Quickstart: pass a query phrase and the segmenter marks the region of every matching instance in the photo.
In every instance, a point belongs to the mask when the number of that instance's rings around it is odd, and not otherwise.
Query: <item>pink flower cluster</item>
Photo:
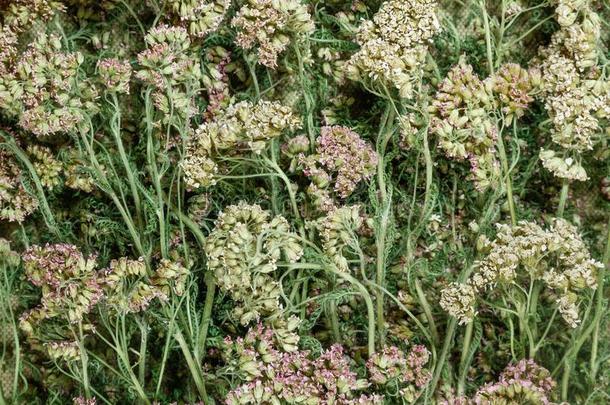
[[[429,359],[429,352],[423,345],[417,345],[412,347],[408,354],[394,346],[384,348],[383,350],[372,355],[367,362],[366,366],[369,373],[370,379],[373,383],[379,386],[385,386],[389,384],[398,387],[399,395],[409,403],[414,402],[419,396],[423,387],[427,385],[431,378],[431,374],[429,370],[424,368]]]
[[[113,58],[98,60],[97,67],[106,91],[112,92],[129,94],[129,84],[132,72],[132,68],[129,61],[123,61]]]
[[[540,366],[530,359],[524,359],[515,364],[507,366],[501,374],[497,382],[486,385],[479,389],[474,398],[474,404],[479,405],[494,403],[503,403],[501,400],[509,398],[510,393],[520,393],[525,398],[529,398],[531,403],[548,404],[552,404],[551,395],[556,385],[555,381],[552,379],[548,370]]]
[[[521,404],[521,403],[549,405],[558,405],[552,400],[556,383],[551,377],[550,372],[545,368],[540,366],[530,359],[523,359],[515,364],[507,366],[501,374],[496,382],[490,383],[480,387],[474,396],[470,398],[464,396],[454,397],[442,402],[443,405],[478,405],[501,404]]]
[[[397,380],[400,384],[409,383],[413,383],[420,388],[426,385],[430,379],[430,372],[423,368],[429,359],[429,351],[422,345],[415,345],[407,355],[401,350],[394,346],[386,347],[380,352],[373,354],[367,362],[367,368],[370,374],[371,381],[379,385],[384,385],[393,380]]]
[[[377,164],[378,158],[376,153],[367,142],[366,142],[355,132],[346,127],[338,126],[329,126],[321,128],[321,135],[317,140],[317,151],[320,156],[319,161],[328,171],[336,173],[335,190],[343,199],[352,193],[360,181],[371,177]]]
[[[31,283],[42,288],[41,304],[36,308],[25,313],[21,319],[21,326],[27,334],[33,332],[33,324],[46,319],[62,316],[67,318],[69,322],[74,323],[81,321],[85,314],[89,313],[94,305],[104,297],[102,273],[95,271],[95,256],[84,257],[77,247],[69,244],[48,244],[44,246],[35,245],[25,251],[22,258],[26,276]]]
[[[332,183],[335,192],[340,198],[344,199],[354,192],[360,182],[371,177],[375,170],[378,160],[377,154],[368,143],[361,138],[359,134],[346,127],[340,126],[326,126],[321,128],[321,135],[317,138],[316,154],[307,156],[300,154],[299,161],[303,168],[303,173],[312,179],[312,184],[308,190],[313,198],[325,201],[321,206],[322,211],[328,211],[333,208],[330,196],[326,188]]]
[[[85,397],[79,396],[81,397],[77,397],[73,398],[73,405],[96,405],[97,403],[96,399],[95,398],[87,399]]]
[[[297,350],[286,352],[277,348],[273,330],[266,328],[260,324],[250,330],[244,338],[238,338],[234,341],[230,338],[226,338],[224,355],[226,359],[237,358],[235,366],[247,382],[231,391],[226,398],[226,404],[231,405],[250,403],[300,403],[323,404],[382,404],[383,397],[376,395],[369,396],[356,393],[370,386],[366,380],[358,379],[356,373],[350,370],[350,360],[344,353],[342,346],[334,345],[323,351],[319,357],[313,359],[309,351]]]
[[[203,116],[208,120],[212,120],[223,108],[227,106],[230,98],[229,89],[229,78],[227,68],[231,61],[231,53],[217,46],[214,50],[208,53],[208,59],[212,59],[207,65],[208,70],[211,77],[208,92],[208,105]]]

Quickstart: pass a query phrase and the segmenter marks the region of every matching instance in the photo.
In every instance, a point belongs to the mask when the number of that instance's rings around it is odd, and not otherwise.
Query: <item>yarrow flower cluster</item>
[[[502,403],[514,404],[533,403],[548,405],[553,405],[552,398],[556,383],[551,377],[550,371],[538,365],[531,359],[524,359],[515,364],[507,366],[500,375],[498,381],[481,387],[474,396],[473,401],[475,405]]]
[[[344,353],[342,346],[335,344],[315,358],[307,351],[295,350],[287,352],[278,347],[274,339],[274,331],[259,325],[250,329],[245,338],[239,338],[234,341],[230,338],[225,339],[223,355],[227,361],[240,371],[243,379],[247,381],[230,392],[226,399],[226,405],[234,405],[250,403],[295,403],[327,405],[333,404],[342,405],[381,405],[384,397],[377,395],[364,395],[357,392],[368,387],[369,383],[365,380],[357,378],[356,373],[350,370],[350,360]]]
[[[13,394],[13,384],[15,375],[14,371],[11,366],[7,365],[6,366],[2,365],[0,368],[0,388],[3,394],[4,395],[10,398]],[[5,363],[9,363],[8,361]]]
[[[46,342],[44,345],[50,358],[54,360],[62,360],[66,362],[73,362],[77,361],[81,359],[81,352],[78,343],[79,342],[67,340],[65,341],[56,341]]]
[[[123,61],[113,58],[108,59],[103,59],[98,61],[97,66],[99,75],[104,86],[104,90],[108,92],[129,94],[129,85],[132,73],[132,68],[129,61]]]
[[[38,201],[24,188],[23,174],[21,169],[15,160],[14,156],[4,149],[0,149],[0,220],[22,223],[26,217],[36,210],[38,206]]]
[[[518,362],[507,366],[500,375],[497,381],[485,385],[479,388],[475,394],[469,398],[463,396],[450,398],[449,400],[441,401],[442,405],[477,405],[506,404],[515,405],[524,404],[561,405],[554,402],[556,383],[552,378],[550,372],[537,364],[531,359],[523,359]]]
[[[539,156],[543,166],[557,177],[564,179],[583,181],[587,180],[588,176],[584,168],[572,157],[562,158],[555,151],[543,148],[540,152]]]
[[[472,320],[475,314],[476,297],[486,291],[500,285],[509,286],[514,283],[520,283],[525,279],[533,279],[544,283],[552,292],[561,315],[572,328],[579,324],[578,304],[579,292],[585,289],[595,289],[597,285],[597,273],[603,265],[591,258],[587,248],[575,227],[562,219],[555,219],[548,231],[531,222],[522,221],[517,226],[499,225],[495,241],[485,243],[483,247],[489,252],[484,259],[475,263],[476,271],[465,283],[453,283],[442,291],[440,305],[451,315],[457,317],[461,324]]]
[[[40,328],[42,321],[52,319],[61,319],[73,324],[85,321],[85,316],[90,313],[95,305],[103,301],[119,312],[140,312],[148,308],[152,300],[156,298],[166,302],[171,294],[179,296],[183,294],[187,278],[190,273],[180,262],[162,259],[153,275],[148,277],[143,258],[136,260],[122,258],[112,261],[108,269],[96,270],[96,256],[85,257],[76,246],[67,244],[42,245],[34,245],[21,255],[26,275],[29,281],[42,290],[41,305],[23,314],[20,320],[20,328],[31,338],[38,338],[41,332]],[[48,354],[66,358],[70,357],[70,346],[54,340],[47,348],[54,350]]]
[[[448,157],[460,161],[469,160],[471,168],[470,179],[474,181],[477,188],[483,190],[497,183],[499,178],[499,164],[497,160],[495,148],[498,132],[495,122],[489,113],[493,108],[493,95],[490,88],[475,74],[471,65],[466,64],[465,59],[461,58],[459,64],[453,67],[441,84],[430,108],[431,117],[430,126],[430,132],[438,137],[440,147]]]
[[[268,141],[281,135],[284,131],[298,129],[300,121],[290,109],[276,102],[260,101],[256,104],[244,101],[229,106],[226,110],[215,115],[212,120],[199,126],[189,141],[185,158],[181,163],[181,167],[185,174],[185,180],[188,186],[193,189],[210,186],[216,184],[216,176],[219,170],[214,158],[223,153],[233,154],[242,151],[250,151],[259,154],[266,146]]]
[[[86,117],[95,114],[98,108],[94,101],[97,96],[97,91],[91,82],[79,73],[85,57],[79,52],[63,52],[60,37],[41,33],[18,58],[16,65],[10,60],[1,60],[0,64],[7,64],[6,73],[0,76],[0,108],[12,116],[17,117],[22,128],[38,136],[44,136],[59,133],[76,132],[86,121]]]
[[[23,253],[22,258],[26,276],[31,283],[42,290],[41,304],[23,315],[20,321],[20,326],[28,335],[32,335],[36,326],[45,319],[60,318],[65,319],[71,323],[78,323],[83,321],[85,317],[100,300],[104,297],[102,273],[95,270],[96,262],[96,256],[85,257],[76,246],[68,244],[48,244],[44,246],[34,245]]]
[[[182,296],[186,287],[186,282],[190,273],[189,269],[179,260],[161,259],[158,264],[153,274],[149,277],[143,257],[135,260],[122,257],[118,259],[112,260],[108,268],[104,270],[104,286],[107,297],[107,304],[119,312],[141,312],[149,308],[153,300],[157,299],[162,302],[168,301],[170,296]]]
[[[49,189],[52,189],[61,183],[61,174],[63,171],[63,166],[61,162],[56,159],[49,148],[37,145],[28,145],[27,151],[38,176],[43,186]]]
[[[199,56],[192,51],[190,38],[185,28],[179,27],[171,27],[164,24],[151,29],[145,37],[147,49],[138,54],[138,62],[140,67],[135,76],[153,89],[152,98],[155,106],[162,115],[162,123],[168,124],[177,117],[187,123],[199,111],[195,103],[194,94],[201,85],[203,76]]]
[[[11,0],[5,10],[2,10],[3,16],[3,24],[7,27],[16,32],[24,32],[40,24],[48,21],[59,12],[64,10],[65,6],[60,1],[46,0]]]
[[[4,264],[10,267],[17,267],[21,261],[21,257],[20,254],[12,250],[9,240],[0,237],[0,264]],[[0,341],[5,336],[3,332],[0,332]]]
[[[71,189],[91,193],[95,188],[95,182],[92,173],[87,168],[87,164],[78,153],[76,149],[70,148],[66,154],[65,167],[65,186]],[[103,165],[101,170],[104,170]]]
[[[92,398],[88,399],[84,397],[80,396],[82,397],[77,397],[73,398],[73,405],[97,405],[97,401],[96,398]]]
[[[229,83],[229,78],[228,74],[229,70],[234,71],[238,76],[239,72],[236,66],[231,64],[231,53],[220,45],[209,50],[206,55],[204,67],[207,73],[203,79],[206,88],[208,92],[208,105],[204,115],[207,120],[212,120],[215,115],[228,107],[230,102]]]
[[[231,0],[171,0],[167,2],[171,10],[171,13],[177,17],[177,23],[183,26],[192,36],[201,38],[216,30],[220,25],[224,18],[228,8],[231,4]]]
[[[386,386],[398,388],[399,397],[407,403],[414,403],[421,394],[423,388],[427,385],[431,378],[431,372],[424,368],[429,359],[429,352],[423,345],[416,345],[411,348],[408,354],[394,346],[387,347],[371,356],[367,362],[366,366],[369,374],[369,380],[374,384],[378,386]]]
[[[322,245],[324,252],[332,261],[340,271],[349,272],[348,256],[355,253],[353,247],[357,240],[356,233],[362,226],[364,222],[360,212],[360,206],[343,206],[332,210],[323,218],[318,221],[318,230],[322,238]]]
[[[550,45],[540,50],[540,68],[545,78],[542,95],[542,99],[552,121],[551,140],[563,149],[559,152],[543,149],[540,154],[543,166],[558,178],[583,181],[589,179],[581,163],[581,153],[592,150],[596,141],[610,117],[610,82],[597,65],[600,51],[601,24],[600,17],[593,9],[589,1],[561,0],[557,2],[556,16],[561,28],[552,36]]]
[[[527,70],[516,64],[504,64],[492,77],[482,80],[474,73],[473,67],[465,62],[463,56],[457,65],[453,67],[440,85],[434,100],[429,109],[431,115],[430,132],[438,137],[440,147],[448,158],[460,161],[469,160],[471,168],[470,179],[474,182],[477,189],[484,190],[498,183],[500,174],[499,164],[496,157],[496,145],[498,134],[496,119],[493,114],[496,109],[500,109],[507,125],[522,116],[533,100],[533,91],[541,82],[540,71],[536,69]]]
[[[299,0],[247,0],[231,21],[231,25],[237,29],[236,44],[248,51],[255,49],[259,63],[272,69],[276,69],[278,56],[285,51],[291,43],[296,44],[300,38],[306,36],[314,30],[314,25],[306,6],[301,4]]]
[[[414,82],[423,66],[428,50],[428,44],[433,36],[440,31],[440,25],[436,15],[437,0],[390,0],[383,3],[381,7],[372,20],[365,21],[358,29],[357,42],[362,48],[352,56],[345,66],[347,76],[351,79],[372,85],[375,89],[397,88],[401,97],[408,98],[412,96]]]
[[[340,198],[345,199],[354,191],[360,182],[371,177],[376,168],[378,158],[376,153],[369,144],[360,137],[357,133],[346,127],[340,126],[326,126],[321,128],[321,133],[316,142],[316,154],[310,155],[299,154],[299,158],[304,174],[312,179],[313,190],[308,190],[315,199],[317,193],[325,193],[328,186],[334,183],[333,189]],[[322,204],[321,209],[326,212],[330,208]]]
[[[238,204],[226,207],[216,221],[214,230],[208,237],[205,247],[208,269],[213,272],[219,287],[230,295],[236,303],[234,314],[244,325],[262,317],[269,317],[280,314],[281,306],[279,300],[281,287],[274,277],[278,261],[283,258],[290,263],[298,261],[304,252],[295,234],[291,232],[290,226],[284,217],[278,215],[272,218],[269,213],[257,205],[250,205],[242,202]]]
[[[534,93],[541,85],[542,79],[540,70],[536,68],[526,69],[515,63],[508,63],[501,66],[495,74],[486,80],[486,85],[490,87],[503,114],[507,125],[511,124],[513,120],[521,118],[534,100]]]

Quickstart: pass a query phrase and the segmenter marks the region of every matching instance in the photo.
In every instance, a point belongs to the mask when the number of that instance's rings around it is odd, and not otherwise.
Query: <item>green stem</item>
[[[132,169],[121,138],[121,112],[116,94],[111,94],[114,110],[115,110],[110,124],[110,128],[116,143],[120,158],[124,168],[131,190],[134,201],[137,222],[141,227],[142,223],[141,202],[136,179],[134,174],[135,170]]]
[[[204,356],[208,331],[211,320],[211,316],[216,290],[216,283],[213,276],[209,275],[206,280],[206,297],[200,326],[198,336],[196,355],[198,362],[201,362]]]
[[[329,318],[334,339],[335,343],[341,344],[342,342],[339,324],[337,309],[337,304],[336,300],[332,299],[329,303]]]
[[[513,226],[517,224],[517,219],[514,201],[512,183],[508,162],[502,135],[501,132],[498,135],[498,149],[506,188],[507,198],[511,219],[511,222]]]
[[[528,317],[529,315],[525,309],[525,306],[522,305],[523,308],[520,308],[519,313],[519,317],[521,336],[521,341],[527,340],[528,344],[529,350],[530,355],[536,351],[535,347],[536,343],[531,330],[529,326]]]
[[[426,177],[426,181],[424,199],[423,207],[421,217],[422,222],[425,222],[426,217],[428,213],[429,206],[431,197],[430,196],[432,187],[433,177],[433,169],[434,165],[432,160],[429,146],[428,135],[428,128],[426,128],[423,133],[423,150],[425,162]]]
[[[157,195],[157,202],[156,212],[159,224],[159,238],[162,258],[167,257],[168,253],[167,233],[166,228],[165,212],[161,182],[155,158],[154,152],[153,137],[149,131],[147,142],[147,159],[152,181],[154,185]]]
[[[138,377],[139,385],[143,387],[145,385],[146,367],[147,338],[148,336],[148,326],[144,320],[138,323],[140,331],[140,346],[138,356],[139,356],[138,369]]]
[[[428,385],[426,399],[430,399],[434,393],[439,382],[442,371],[446,364],[447,358],[451,349],[457,325],[457,320],[455,317],[451,317],[447,326],[445,333],[445,338],[442,350],[434,367],[433,377],[430,384]],[[458,278],[458,282],[463,282],[468,279],[473,270],[473,266],[467,266],[461,273]]]
[[[150,403],[138,378],[133,371],[133,369],[129,357],[129,350],[128,341],[131,339],[127,332],[125,313],[120,317],[120,328],[116,328],[119,333],[120,331],[120,337],[116,339],[117,352],[120,356],[132,382],[133,386],[143,402],[149,405]]]
[[[256,60],[253,60],[253,58],[247,55],[245,55],[244,59],[248,68],[254,87],[256,100],[257,102],[260,98],[261,92],[260,93],[260,88],[256,73]]]
[[[174,318],[172,318],[169,323],[162,357],[161,364],[159,371],[159,376],[157,382],[155,393],[155,399],[158,399],[160,392],[164,374],[166,364],[170,349],[171,338],[173,334],[174,322]]]
[[[178,343],[180,347],[196,386],[199,393],[200,398],[205,404],[208,400],[208,398],[203,378],[203,374],[200,366],[193,357],[181,331],[179,329],[174,333],[174,337]]]
[[[338,270],[330,269],[331,272],[355,286],[361,293],[367,307],[368,325],[368,355],[371,356],[375,351],[375,315],[372,300],[369,293],[365,287],[357,280],[353,277],[346,273],[344,273]]]
[[[144,256],[148,264],[149,258],[142,245],[139,234],[133,222],[129,211],[123,206],[115,192],[112,190],[112,186],[105,173],[103,168],[97,159],[92,143],[87,138],[85,134],[81,134],[81,138],[86,148],[90,158],[91,163],[95,169],[97,177],[103,182],[101,189],[105,191],[110,196],[121,215],[128,229],[139,255]]]
[[[271,186],[272,196],[271,200],[272,206],[272,210],[275,215],[279,214],[279,207],[278,203],[279,197],[279,183],[277,177],[279,176],[271,176],[270,180],[271,182]],[[279,152],[277,142],[277,138],[271,141],[270,143],[271,159],[277,166],[277,162],[279,157]]]
[[[599,340],[601,319],[605,312],[604,303],[605,272],[608,267],[610,267],[610,218],[607,225],[607,239],[605,252],[603,258],[603,263],[604,267],[599,271],[596,295],[596,303],[594,319],[594,325],[595,325],[593,334],[590,360],[591,380],[594,384],[595,382],[599,366],[597,360]]]
[[[469,365],[469,358],[470,346],[472,341],[472,337],[474,326],[474,322],[470,322],[467,326],[465,331],[463,344],[460,362],[460,373],[458,381],[458,396],[464,395],[465,390],[465,381],[468,373]]]
[[[564,367],[561,384],[561,397],[562,401],[567,401],[568,395],[568,390],[571,371],[572,365],[572,359],[567,359],[564,365]]]
[[[443,369],[447,362],[447,358],[453,342],[453,339],[457,325],[457,320],[453,316],[449,321],[445,336],[443,347],[438,359],[435,365],[432,379],[427,389],[427,398],[431,398],[435,391],[439,381]]]
[[[300,213],[298,207],[296,200],[296,195],[291,183],[285,173],[280,167],[275,160],[271,160],[265,157],[265,162],[273,169],[284,183],[289,196],[292,211],[299,228],[299,232],[301,237],[305,238],[305,231]]]
[[[388,105],[382,121],[377,141],[377,153],[378,157],[377,172],[377,179],[379,195],[378,205],[380,209],[377,214],[377,223],[375,231],[377,253],[376,264],[376,284],[381,287],[385,287],[385,276],[387,253],[386,240],[392,205],[392,193],[386,182],[385,154],[387,145],[393,133],[393,124],[395,116],[395,112],[391,105]],[[384,301],[384,295],[382,291],[376,291],[377,327],[380,340],[379,344],[383,347],[385,340],[385,324]]]
[[[430,305],[427,300],[424,292],[419,281],[416,278],[415,282],[415,286],[417,295],[427,320],[430,327],[430,331],[433,342],[435,344],[439,343],[439,338],[436,323],[433,316]]]
[[[89,379],[88,372],[88,357],[84,343],[84,335],[83,331],[82,322],[79,321],[78,326],[78,335],[79,337],[78,342],[81,359],[82,373],[82,380],[85,392],[86,399],[91,399],[91,392]]]
[[[485,0],[480,0],[480,6],[483,14],[485,34],[486,44],[487,57],[488,65],[490,76],[494,74],[495,69],[494,64],[494,60],[492,43],[491,38],[491,31],[489,22],[489,18],[485,4]]]
[[[313,118],[313,101],[310,91],[311,91],[311,87],[307,82],[303,60],[299,47],[299,44],[297,43],[294,48],[297,56],[299,71],[299,77],[301,81],[301,85],[303,93],[303,97],[305,104],[306,129],[310,143],[310,148],[313,148],[315,144],[314,123]],[[304,44],[307,46],[310,44]]]
[[[540,291],[541,291],[542,285],[541,283],[534,283],[532,291],[529,298],[530,298],[529,307],[527,311],[528,316],[535,318],[531,328],[530,326],[531,333],[534,339],[537,339],[538,333],[536,318],[537,309]],[[530,359],[534,359],[537,350],[536,346],[530,345],[530,353],[529,355]],[[529,324],[529,318],[528,321]]]
[[[542,335],[538,341],[534,348],[534,352],[529,354],[531,359],[535,359],[536,354],[540,348],[541,348],[544,341],[544,340],[548,334],[552,325],[558,311],[558,310],[556,307]]]

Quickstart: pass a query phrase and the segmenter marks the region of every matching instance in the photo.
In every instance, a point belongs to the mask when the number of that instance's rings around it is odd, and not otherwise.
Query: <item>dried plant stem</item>
[[[557,217],[563,217],[569,191],[569,181],[566,179],[564,179],[561,190],[560,194],[560,198],[557,210]]]
[[[385,273],[387,265],[387,251],[386,240],[392,208],[392,191],[390,187],[386,182],[386,163],[385,159],[386,149],[394,130],[394,126],[395,112],[391,105],[388,105],[384,114],[377,141],[377,152],[378,158],[377,173],[378,195],[378,209],[376,221],[377,223],[375,231],[377,258],[376,265],[376,284],[382,287],[385,285]],[[385,335],[384,296],[381,291],[377,291],[376,295],[377,317],[377,328],[380,346],[384,347]]]
[[[607,225],[607,237],[606,246],[602,262],[604,266],[599,272],[598,276],[595,306],[594,321],[593,319],[594,329],[591,347],[590,366],[590,379],[595,382],[599,368],[598,359],[597,361],[600,333],[600,329],[602,317],[606,311],[606,308],[604,304],[605,290],[605,279],[606,271],[610,266],[610,218]]]
[[[507,196],[507,200],[512,224],[515,225],[517,224],[517,218],[513,194],[513,190],[511,176],[509,168],[508,161],[505,149],[503,138],[501,132],[498,135],[498,139],[497,141],[499,154],[506,190]]]

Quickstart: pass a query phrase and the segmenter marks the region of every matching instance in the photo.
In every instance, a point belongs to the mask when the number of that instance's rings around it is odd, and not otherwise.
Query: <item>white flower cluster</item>
[[[247,0],[245,5],[241,8],[233,19],[231,23],[238,31],[235,42],[242,48],[246,50],[256,49],[259,63],[273,69],[277,68],[277,60],[280,54],[285,51],[291,42],[300,37],[311,33],[314,29],[314,24],[306,7],[297,0]]]
[[[557,155],[556,151],[545,149],[541,149],[539,156],[544,167],[556,176],[560,178],[573,180],[586,181],[588,178],[587,174],[584,168],[571,157],[563,158]]]
[[[542,88],[543,101],[553,123],[552,141],[563,148],[562,152],[549,157],[549,151],[541,151],[541,157],[544,166],[559,178],[584,181],[588,178],[580,163],[580,153],[593,149],[597,137],[601,134],[604,123],[610,116],[610,81],[602,75],[597,65],[599,56],[601,29],[600,17],[593,10],[588,1],[558,0],[555,14],[561,27],[553,36],[549,46],[541,50],[540,68],[545,79]]]
[[[398,88],[401,97],[409,98],[412,94],[413,88],[413,78],[422,67],[425,61],[429,41],[440,29],[440,25],[436,15],[437,0],[391,0],[384,3],[372,20],[366,21],[360,26],[357,37],[357,42],[362,48],[350,58],[346,66],[346,75],[353,80],[385,86]]]
[[[214,231],[208,237],[205,247],[208,269],[212,271],[220,289],[228,293],[236,303],[234,314],[244,325],[263,317],[278,315],[281,309],[279,300],[281,284],[272,276],[277,268],[276,264],[282,257],[288,262],[293,263],[299,260],[303,254],[303,250],[286,219],[279,215],[271,218],[269,213],[257,205],[251,205],[241,202],[239,204],[228,206],[218,217]]]
[[[567,323],[575,328],[579,321],[577,301],[579,292],[587,288],[595,289],[597,285],[597,273],[604,265],[592,259],[586,246],[574,226],[562,219],[555,219],[551,227],[546,231],[535,223],[523,221],[515,226],[499,225],[498,233],[494,242],[486,242],[484,248],[490,251],[484,259],[475,263],[476,271],[465,283],[454,283],[443,290],[440,304],[449,313],[459,319],[460,323],[467,323],[475,316],[476,296],[499,285],[509,286],[514,283],[520,284],[531,279],[543,282],[551,291],[556,300],[559,311]]]
[[[220,112],[210,121],[203,124],[196,129],[187,146],[186,155],[181,165],[188,186],[193,189],[215,185],[218,166],[213,158],[222,152],[231,153],[248,151],[259,153],[264,149],[268,141],[279,136],[286,130],[296,130],[300,125],[300,121],[289,108],[275,102],[261,101],[254,105],[246,100],[229,106],[225,111]]]

